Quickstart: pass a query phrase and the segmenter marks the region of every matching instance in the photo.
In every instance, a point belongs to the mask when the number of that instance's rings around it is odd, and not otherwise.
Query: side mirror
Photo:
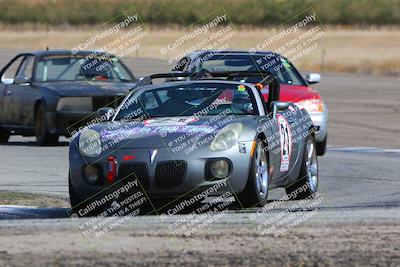
[[[21,84],[26,84],[30,82],[30,79],[28,77],[24,76],[16,76],[14,80],[14,84],[20,85]]]
[[[107,107],[102,107],[104,108],[100,108],[96,113],[96,118],[102,119],[100,120],[102,121],[109,121],[112,117],[114,115],[115,111],[113,108]]]
[[[316,73],[310,73],[306,74],[306,79],[309,84],[313,84],[318,83],[321,81],[321,77],[320,74]]]
[[[285,110],[289,108],[290,105],[289,102],[275,101],[274,100],[271,104],[271,106],[273,114],[273,119],[276,119],[277,112],[281,110]]]

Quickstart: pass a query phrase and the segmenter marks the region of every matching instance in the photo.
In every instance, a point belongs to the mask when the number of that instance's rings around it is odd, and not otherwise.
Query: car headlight
[[[324,104],[322,100],[320,99],[310,99],[294,103],[301,109],[305,109],[308,113],[323,112],[324,110]]]
[[[213,161],[210,166],[210,170],[212,175],[216,178],[220,179],[225,178],[228,176],[229,172],[229,165],[228,161],[224,159],[220,159],[220,160]]]
[[[243,125],[240,123],[235,123],[228,125],[219,131],[219,132],[214,138],[211,144],[210,148],[214,151],[221,151],[229,149],[233,147],[237,142],[239,138],[243,128]]]
[[[95,166],[87,165],[84,170],[85,174],[85,177],[87,181],[91,184],[96,184],[98,181],[98,170]]]
[[[96,131],[91,129],[87,129],[82,131],[79,138],[79,149],[82,154],[89,157],[98,156],[101,152],[102,148],[101,147],[101,142],[99,133]]]

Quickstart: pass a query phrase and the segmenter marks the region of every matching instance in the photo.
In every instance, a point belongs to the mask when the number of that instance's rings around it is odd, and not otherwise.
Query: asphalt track
[[[319,158],[320,175],[319,192],[324,196],[324,200],[317,206],[322,208],[379,207],[400,207],[400,150],[394,149],[360,148],[344,148],[330,147],[326,155]],[[67,174],[68,170],[68,143],[66,138],[59,146],[49,147],[42,147],[36,146],[32,138],[12,137],[9,144],[0,146],[0,160],[1,164],[0,173],[0,191],[12,191],[25,192],[68,198]],[[270,194],[270,200],[276,200],[284,196],[284,191],[280,189],[273,189]]]

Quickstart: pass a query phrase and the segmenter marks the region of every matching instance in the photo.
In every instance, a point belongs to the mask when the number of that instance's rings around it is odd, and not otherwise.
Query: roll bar
[[[236,77],[263,77],[255,86],[259,89],[269,86],[268,100],[267,103],[269,109],[273,100],[274,101],[279,100],[280,90],[280,86],[278,81],[276,77],[273,73],[265,71],[238,71],[216,72],[210,72],[204,69],[203,69],[196,73],[190,72],[174,71],[166,73],[161,73],[153,74],[140,78],[137,84],[129,90],[133,90],[139,87],[152,84],[152,80],[157,79],[175,79],[166,82],[176,82],[178,78],[189,78],[189,80],[213,80],[213,78],[222,78],[226,77],[226,80],[231,80]]]

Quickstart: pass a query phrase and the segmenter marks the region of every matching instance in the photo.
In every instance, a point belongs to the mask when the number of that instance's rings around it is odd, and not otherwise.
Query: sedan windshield
[[[281,84],[298,85],[305,85],[305,84],[301,76],[291,63],[283,57],[270,54],[260,55],[227,54],[218,54],[207,58],[206,56],[197,58],[191,65],[191,71],[199,72],[202,68],[210,72],[242,71],[267,71],[276,75]],[[258,77],[247,77],[246,82],[257,82],[262,78]]]
[[[122,63],[116,58],[101,54],[96,56],[90,55],[47,55],[38,59],[36,66],[34,80],[39,82],[52,81],[75,81],[79,80],[90,81],[104,81],[125,82],[132,81],[134,78]]]
[[[223,113],[227,115],[233,114],[236,115],[253,115],[258,114],[257,106],[251,89],[244,85],[240,85],[219,83],[191,83],[182,85],[165,86],[149,90],[139,91],[132,94],[122,105],[120,110],[114,120],[129,120],[146,119],[150,117],[195,116],[200,116],[217,115]]]

